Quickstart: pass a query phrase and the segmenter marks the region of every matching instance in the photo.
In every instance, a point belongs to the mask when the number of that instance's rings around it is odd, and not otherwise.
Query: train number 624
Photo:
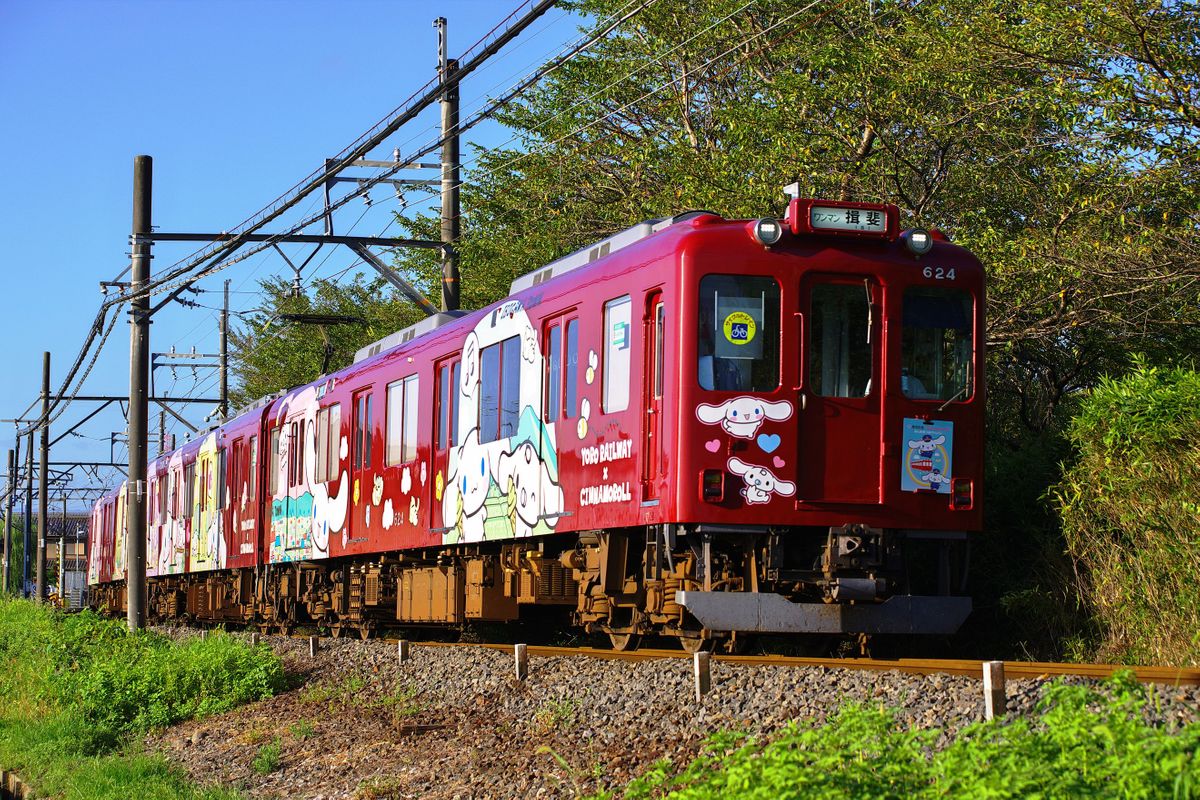
[[[953,280],[957,277],[955,268],[946,269],[942,267],[935,267],[927,266],[923,268],[922,274],[926,278],[931,278],[941,280]]]

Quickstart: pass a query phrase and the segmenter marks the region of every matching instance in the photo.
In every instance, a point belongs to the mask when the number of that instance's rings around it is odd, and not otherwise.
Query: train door
[[[230,555],[234,557],[252,553],[254,549],[253,515],[246,507],[248,490],[246,475],[246,443],[242,436],[232,442],[227,468],[227,498],[224,522],[229,532],[230,548]]]
[[[654,290],[648,293],[643,324],[644,330],[644,412],[642,454],[642,498],[645,503],[657,503],[664,466],[662,434],[663,427],[662,416],[663,411],[665,312],[661,291]]]
[[[351,483],[352,489],[351,502],[352,512],[360,507],[360,503],[369,503],[372,490],[371,480],[372,450],[372,403],[371,388],[357,391],[353,396],[353,437],[351,469]],[[352,536],[367,536],[365,529],[359,533],[351,526],[349,530]],[[351,514],[351,520],[358,519]]]
[[[309,546],[311,538],[311,491],[307,485],[305,458],[309,425],[301,413],[287,421],[285,427],[287,458],[287,486],[284,491],[284,515],[285,525],[284,548],[289,551],[304,550]],[[298,557],[292,552],[291,557]]]
[[[802,281],[799,294],[800,312],[804,322],[799,408],[800,423],[797,500],[815,502],[875,503],[880,501],[880,466],[881,407],[880,392],[881,356],[880,287],[870,276],[812,275]]]
[[[439,362],[436,371],[435,402],[435,430],[430,503],[433,532],[441,535],[454,525],[455,520],[447,520],[443,508],[442,499],[446,489],[445,483],[449,470],[449,456],[451,449],[459,444],[458,420],[460,367],[461,362],[458,356]]]

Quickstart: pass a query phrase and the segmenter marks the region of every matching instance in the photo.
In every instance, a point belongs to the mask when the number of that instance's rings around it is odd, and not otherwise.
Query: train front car
[[[598,260],[636,265],[625,280],[634,311],[607,321],[598,366],[602,370],[626,338],[642,373],[641,422],[631,444],[641,481],[618,484],[622,497],[607,497],[605,485],[576,490],[568,461],[567,496],[581,500],[570,527],[582,530],[574,551],[561,554],[581,588],[575,622],[609,634],[616,647],[633,647],[641,634],[674,635],[689,649],[717,642],[731,648],[748,633],[835,634],[950,634],[958,629],[972,608],[964,592],[969,535],[981,528],[980,490],[983,467],[983,268],[972,255],[935,232],[899,230],[895,206],[794,199],[784,220],[730,221],[711,214],[694,214],[657,224],[645,242]],[[612,450],[633,432],[600,431],[600,438],[616,443],[584,457],[576,470],[616,474],[628,452]],[[605,502],[615,527],[590,518],[584,505]],[[641,525],[618,528],[632,506]]]
[[[972,255],[935,232],[899,231],[896,207],[796,199],[784,220],[699,225],[681,242],[679,311],[680,381],[672,457],[665,457],[678,524],[663,525],[656,535],[666,545],[652,571],[681,589],[674,598],[707,636],[751,632],[865,634],[954,633],[971,611],[964,589],[968,536],[981,528],[980,485],[983,468],[983,268]]]

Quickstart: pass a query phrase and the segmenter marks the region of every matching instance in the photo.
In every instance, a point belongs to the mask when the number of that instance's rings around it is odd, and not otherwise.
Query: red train
[[[564,622],[607,633],[616,647],[633,647],[642,634],[676,637],[688,648],[734,644],[748,632],[947,633],[957,629],[971,609],[962,589],[969,533],[980,530],[983,462],[983,271],[977,259],[936,232],[899,231],[895,206],[793,199],[785,219],[729,220],[704,211],[643,223],[517,279],[508,298],[477,312],[434,315],[359,352],[354,365],[263,401],[148,466],[147,611],[154,618],[182,617],[284,628],[307,622],[368,635],[382,625],[516,620],[534,606],[560,610]],[[123,486],[96,503],[91,531],[89,576],[94,605],[124,608]]]

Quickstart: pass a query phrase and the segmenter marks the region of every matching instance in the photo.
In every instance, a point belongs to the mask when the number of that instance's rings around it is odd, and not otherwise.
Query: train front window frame
[[[709,391],[748,392],[770,392],[779,389],[781,375],[780,364],[781,296],[779,283],[771,276],[722,274],[706,274],[699,282],[698,312],[697,379],[700,388]]]
[[[934,402],[965,401],[972,399],[975,390],[972,371],[974,351],[974,299],[970,293],[960,288],[936,286],[910,286],[905,290],[903,302],[900,386],[905,397],[913,400]]]
[[[836,398],[862,398],[871,395],[874,369],[874,306],[872,296],[873,283],[868,279],[858,281],[823,281],[813,285],[810,292],[808,358],[808,380],[813,392],[818,396]]]

